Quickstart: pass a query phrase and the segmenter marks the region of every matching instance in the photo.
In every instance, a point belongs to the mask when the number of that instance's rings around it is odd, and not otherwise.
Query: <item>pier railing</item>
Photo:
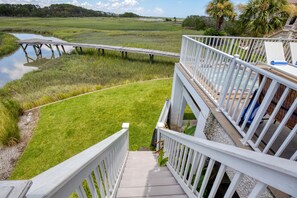
[[[297,156],[296,145],[294,150],[284,156],[282,154],[296,136],[297,109],[297,84],[252,64],[246,62],[240,59],[187,36],[184,36],[183,39],[180,63],[192,79],[205,93],[234,126],[242,136],[244,143],[248,143],[254,150],[269,153],[273,150],[273,155],[279,156],[296,160]],[[276,148],[276,141],[282,142],[280,147]],[[285,140],[280,138],[285,136]]]
[[[241,197],[259,197],[264,193],[268,198],[270,193],[266,189],[267,185],[275,188],[293,197],[297,197],[296,185],[297,187],[297,163],[284,159],[278,158],[264,154],[246,150],[232,146],[210,141],[176,132],[165,129],[159,128],[161,138],[164,142],[164,154],[168,159],[167,166],[189,197],[218,197],[232,197],[235,192]],[[230,184],[225,182],[230,178]]]
[[[256,63],[261,62],[266,63],[266,58],[265,51],[264,42],[282,42],[284,47],[286,60],[290,63],[292,63],[292,61],[289,44],[291,42],[297,42],[296,39],[272,38],[264,38],[242,37],[236,37],[214,36],[208,36],[192,35],[188,37],[198,41],[205,44],[209,46],[217,49],[230,55],[239,55],[241,60],[251,63]]]
[[[33,183],[26,196],[27,198],[48,197],[68,197],[75,194],[79,197],[115,197],[125,162],[128,154],[129,144],[128,124],[123,124],[123,129],[97,144],[91,147],[69,159],[46,171],[37,176],[32,179]]]

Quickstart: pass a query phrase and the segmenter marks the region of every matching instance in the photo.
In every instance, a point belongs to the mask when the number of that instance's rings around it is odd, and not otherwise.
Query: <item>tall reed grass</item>
[[[17,38],[12,35],[5,33],[1,33],[0,31],[0,57],[4,56],[10,53],[11,53],[17,49],[18,49],[18,46],[16,42]]]

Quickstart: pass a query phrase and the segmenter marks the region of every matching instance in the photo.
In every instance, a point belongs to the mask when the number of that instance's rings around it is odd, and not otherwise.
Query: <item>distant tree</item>
[[[252,36],[261,36],[266,35],[276,30],[282,28],[285,23],[288,17],[288,12],[287,14],[286,7],[288,10],[287,4],[287,0],[250,0],[240,18],[243,24]]]
[[[134,13],[130,12],[125,12],[124,14],[120,14],[119,17],[123,17],[132,18],[136,18],[140,17],[140,16]]]
[[[177,22],[177,18],[175,16],[174,18],[174,22],[176,23]]]
[[[0,16],[21,17],[91,17],[108,16],[112,16],[116,15],[112,13],[107,13],[99,11],[90,10],[80,7],[68,4],[53,4],[48,7],[46,7],[42,8],[36,5],[28,4],[20,5],[22,4],[0,4]]]
[[[234,19],[236,15],[234,11],[234,5],[228,0],[212,0],[207,6],[206,12],[212,17],[216,20],[216,27],[218,31],[220,31],[225,20],[226,19],[234,20],[232,19]]]

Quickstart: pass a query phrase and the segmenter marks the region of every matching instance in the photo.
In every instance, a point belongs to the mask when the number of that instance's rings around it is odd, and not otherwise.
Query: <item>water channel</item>
[[[30,66],[30,62],[32,62],[39,58],[44,58],[49,59],[59,57],[59,54],[56,48],[53,48],[54,52],[54,53],[47,47],[46,46],[42,46],[42,57],[37,57],[35,52],[32,46],[28,46],[26,50],[26,51],[28,55],[26,56],[22,48],[20,47],[14,52],[8,55],[1,58],[0,59],[0,87],[2,87],[7,83],[14,80],[19,79],[26,73],[37,69],[39,68],[35,67]],[[42,39],[56,41],[61,41],[63,40],[53,37],[44,36],[36,34],[18,33],[10,33],[20,40],[31,39]],[[74,48],[65,46],[65,50],[68,52]]]

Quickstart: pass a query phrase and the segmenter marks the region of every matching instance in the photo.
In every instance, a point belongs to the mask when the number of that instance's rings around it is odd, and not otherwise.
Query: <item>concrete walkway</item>
[[[127,160],[120,186],[117,193],[117,197],[140,197],[145,197],[164,198],[168,197],[177,198],[186,198],[186,195],[173,176],[169,170],[165,167],[158,167],[157,156],[152,152],[146,151],[130,152]]]

